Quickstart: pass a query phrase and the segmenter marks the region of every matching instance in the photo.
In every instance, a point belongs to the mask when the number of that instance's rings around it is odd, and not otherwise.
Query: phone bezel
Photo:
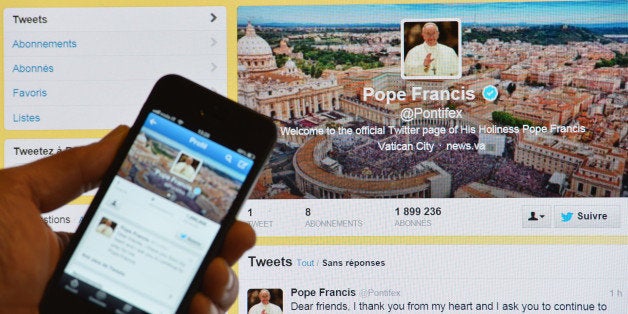
[[[220,228],[176,312],[181,313],[186,312],[195,291],[199,290],[203,273],[208,264],[220,251],[226,233],[235,220],[237,212],[250,193],[274,145],[277,135],[276,127],[271,119],[232,101],[180,76],[170,74],[157,81],[123,144],[120,148],[111,166],[106,173],[96,194],[75,234],[60,260],[52,277],[48,283],[40,307],[41,313],[76,312],[103,313],[111,313],[115,310],[105,310],[99,306],[61,288],[59,282],[65,268],[104,197],[106,191],[110,186],[149,113],[157,110],[184,119],[186,128],[196,132],[198,128],[211,134],[211,140],[234,150],[241,148],[256,155],[254,163],[231,206],[222,220]]]

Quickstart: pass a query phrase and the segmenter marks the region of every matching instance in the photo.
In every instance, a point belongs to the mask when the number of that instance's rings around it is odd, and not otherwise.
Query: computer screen
[[[166,74],[177,73],[274,119],[279,139],[268,163],[238,217],[256,229],[257,243],[234,267],[240,281],[238,300],[228,313],[451,313],[628,312],[628,54],[628,1],[367,1],[183,0],[78,1],[56,0],[46,2],[9,0],[2,2],[2,83],[0,141],[0,167],[15,167],[99,139],[119,124],[131,124],[156,80]],[[74,232],[94,194],[93,190],[41,217],[53,230]]]

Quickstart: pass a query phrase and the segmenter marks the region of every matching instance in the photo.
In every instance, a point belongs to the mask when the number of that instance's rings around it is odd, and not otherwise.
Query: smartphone
[[[215,93],[180,76],[168,75],[157,82],[102,183],[47,287],[40,308],[41,313],[178,313],[187,311],[187,306],[200,285],[202,272],[219,251],[226,232],[235,219],[238,210],[250,192],[276,140],[277,130],[271,119]]]

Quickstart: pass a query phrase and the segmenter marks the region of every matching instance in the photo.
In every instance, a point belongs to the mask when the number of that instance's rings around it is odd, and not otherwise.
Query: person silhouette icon
[[[530,218],[529,216],[528,221],[538,221],[538,218],[536,216],[536,212],[532,211],[531,213],[530,211]]]

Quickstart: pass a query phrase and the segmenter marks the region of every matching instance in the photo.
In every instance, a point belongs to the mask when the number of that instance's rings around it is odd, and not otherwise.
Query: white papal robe
[[[251,314],[263,314],[261,313],[270,314],[282,314],[281,308],[275,304],[269,303],[265,305],[261,302],[257,304],[253,306],[252,306],[248,313]]]
[[[413,48],[408,52],[404,62],[404,72],[406,76],[458,76],[460,73],[459,58],[453,49],[445,45],[439,44],[432,46],[423,43]],[[424,67],[424,60],[430,52],[433,60],[428,68]]]

